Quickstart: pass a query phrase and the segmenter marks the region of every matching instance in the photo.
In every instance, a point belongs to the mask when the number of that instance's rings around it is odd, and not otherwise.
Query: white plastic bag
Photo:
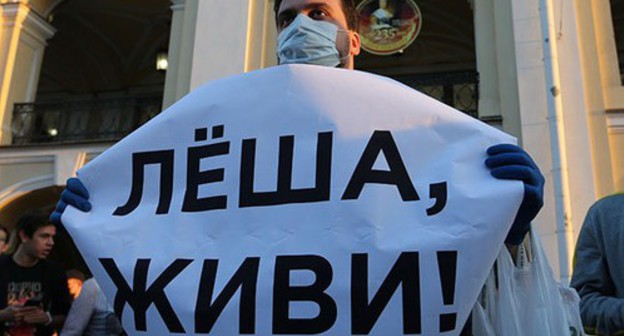
[[[560,293],[564,304],[566,308],[566,316],[568,320],[570,331],[570,336],[575,336],[584,335],[583,326],[582,321],[580,315],[580,308],[579,306],[580,298],[578,294],[575,289],[561,285],[559,286]]]
[[[539,237],[531,231],[532,261],[519,267],[514,264],[511,256],[506,247],[502,249],[497,259],[495,271],[490,276],[484,290],[484,294],[473,310],[473,332],[475,336],[489,336],[493,334],[508,336],[535,335],[546,336],[584,335],[579,312],[579,298],[574,290],[557,282],[544,254]]]
[[[473,335],[480,336],[496,336],[494,329],[484,309],[481,304],[477,302],[473,308],[472,313],[472,331]]]
[[[495,288],[495,280],[494,269],[490,273],[480,297],[475,304],[472,311],[472,335],[477,336],[497,336],[491,321],[495,318],[489,314],[495,313],[495,309],[486,309],[494,304],[495,297],[496,293]]]

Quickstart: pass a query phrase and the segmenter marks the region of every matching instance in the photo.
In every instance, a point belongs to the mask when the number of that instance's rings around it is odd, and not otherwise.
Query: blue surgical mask
[[[314,20],[303,14],[299,14],[278,36],[278,48],[277,53],[279,64],[311,64],[332,67],[338,66],[348,55],[342,58],[336,46],[336,39],[339,28],[335,25],[328,22]]]

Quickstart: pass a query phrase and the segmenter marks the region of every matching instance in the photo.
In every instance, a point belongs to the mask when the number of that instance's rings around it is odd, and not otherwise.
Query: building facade
[[[51,211],[65,182],[75,171],[135,128],[206,81],[275,65],[276,34],[272,0],[109,0],[96,4],[87,0],[0,0],[0,190],[0,221],[11,228],[19,214],[34,208]],[[459,0],[453,1],[415,0],[423,19],[419,34],[411,45],[392,55],[382,56],[364,52],[356,60],[356,69],[392,77],[513,135],[537,162],[546,177],[545,206],[533,224],[540,234],[553,268],[564,280],[570,277],[573,249],[587,209],[597,199],[624,189],[624,0]],[[67,236],[67,247],[59,249],[69,264],[80,262]],[[168,55],[167,72],[154,69],[155,58],[165,50]],[[407,0],[388,0],[391,6]]]

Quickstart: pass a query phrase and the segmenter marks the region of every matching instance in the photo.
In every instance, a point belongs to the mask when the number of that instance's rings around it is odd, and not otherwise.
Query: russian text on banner
[[[269,335],[289,334],[456,335],[462,328],[515,215],[522,197],[522,183],[493,179],[484,165],[486,147],[515,139],[403,85],[385,78],[361,72],[302,65],[281,66],[215,81],[197,89],[81,169],[78,175],[90,191],[93,210],[85,214],[69,208],[62,219],[130,334],[163,334],[178,333],[227,335],[238,334]]]

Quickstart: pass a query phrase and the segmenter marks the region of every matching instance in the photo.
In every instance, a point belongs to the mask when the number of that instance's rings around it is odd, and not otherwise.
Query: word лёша
[[[330,193],[333,132],[321,132],[317,138],[315,187],[296,189],[292,188],[294,142],[294,135],[281,136],[279,140],[279,148],[276,191],[267,192],[254,192],[254,176],[256,152],[256,139],[242,139],[238,207],[252,207],[330,201]],[[343,200],[357,200],[366,184],[383,184],[395,186],[404,202],[421,200],[410,178],[397,146],[390,131],[377,130],[373,133],[358,162],[341,198]],[[225,142],[189,147],[187,155],[187,177],[182,212],[196,212],[226,209],[227,195],[217,195],[206,197],[199,197],[199,187],[205,184],[223,182],[226,173],[223,168],[207,170],[200,170],[200,160],[230,154],[230,142]],[[124,216],[134,211],[141,201],[144,183],[144,170],[146,165],[156,164],[160,165],[160,186],[159,199],[156,214],[168,214],[172,200],[174,180],[174,150],[162,150],[161,151],[139,152],[132,154],[132,185],[130,195],[126,203],[115,210],[113,215]],[[426,210],[428,217],[437,214],[443,210],[447,201],[447,182],[431,183],[429,193],[431,199],[435,199],[435,204]],[[382,153],[390,169],[378,170],[373,168],[377,159]],[[195,142],[207,141],[207,128],[195,130]],[[212,128],[212,139],[223,138],[224,126],[219,125]]]
[[[329,331],[334,325],[340,312],[351,311],[351,334],[362,335],[370,333],[398,288],[401,287],[403,334],[421,334],[421,288],[419,252],[402,252],[377,290],[369,301],[369,268],[368,253],[351,254],[350,307],[341,306],[326,292],[333,280],[333,268],[329,260],[319,255],[279,255],[275,257],[272,284],[272,307],[262,307],[272,309],[272,334],[317,334]],[[238,334],[256,334],[256,305],[259,267],[270,264],[258,257],[247,257],[224,286],[219,294],[215,295],[219,259],[204,259],[198,285],[185,283],[185,288],[198,288],[194,312],[194,334],[209,334],[224,309],[239,290]],[[149,307],[153,304],[170,333],[186,333],[164,290],[194,259],[176,259],[147,287],[150,259],[138,259],[135,265],[132,287],[125,280],[113,259],[101,257],[100,262],[117,288],[114,303],[114,311],[121,318],[126,303],[133,310],[134,322],[137,331],[148,331],[146,315]],[[449,307],[454,304],[458,251],[438,251],[436,255],[444,305]],[[317,316],[308,318],[292,318],[290,312],[292,302],[311,302],[319,307]],[[290,281],[291,272],[309,271],[315,275],[314,283],[306,286],[293,286]],[[439,315],[439,332],[455,331],[457,314],[448,311]]]

